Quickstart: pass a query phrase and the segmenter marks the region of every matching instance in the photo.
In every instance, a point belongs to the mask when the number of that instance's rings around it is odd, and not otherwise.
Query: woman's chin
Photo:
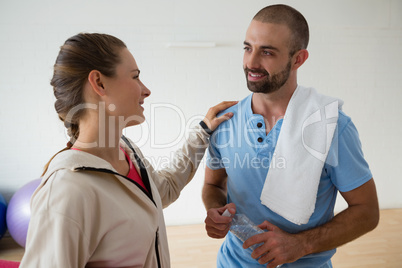
[[[134,115],[132,116],[131,116],[125,120],[124,119],[125,126],[123,127],[127,127],[139,125],[145,122],[145,116],[143,115]]]

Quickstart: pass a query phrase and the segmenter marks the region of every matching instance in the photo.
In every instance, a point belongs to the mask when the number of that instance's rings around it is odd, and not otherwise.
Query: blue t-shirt
[[[322,225],[332,219],[334,215],[334,207],[338,190],[342,192],[346,192],[354,189],[369,181],[372,177],[369,167],[364,158],[357,130],[349,117],[340,110],[337,127],[320,179],[315,210],[307,224],[301,225],[293,224],[261,204],[260,197],[269,168],[284,168],[287,162],[274,154],[283,119],[278,120],[270,132],[266,136],[264,117],[258,114],[253,114],[251,107],[252,93],[236,105],[223,112],[234,112],[233,118],[221,124],[211,137],[207,155],[207,166],[214,170],[225,168],[228,177],[227,186],[227,202],[236,204],[237,213],[244,214],[258,225],[266,220],[277,226],[286,232],[295,233]],[[241,267],[266,267],[266,265],[261,265],[251,257],[251,249],[243,249],[241,241],[229,232],[218,254],[218,267],[232,268]],[[291,264],[284,264],[282,268],[293,267],[332,267],[330,260],[336,250],[329,251],[308,255]]]

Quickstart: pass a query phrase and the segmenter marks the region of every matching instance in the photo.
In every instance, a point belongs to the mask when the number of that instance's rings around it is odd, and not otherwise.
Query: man
[[[246,33],[243,64],[248,88],[253,93],[225,112],[233,112],[235,117],[219,126],[211,137],[202,196],[207,212],[205,222],[208,235],[213,238],[226,238],[218,254],[217,266],[229,268],[240,267],[317,267],[332,267],[331,260],[336,248],[374,229],[378,225],[379,211],[375,185],[367,163],[364,159],[357,131],[349,117],[336,107],[336,120],[326,126],[327,132],[313,131],[309,141],[306,133],[315,127],[308,116],[299,121],[309,104],[299,104],[329,98],[297,85],[297,70],[308,58],[307,46],[309,38],[309,32],[306,20],[297,10],[285,5],[273,5],[260,10],[251,22]],[[233,215],[237,213],[245,215],[266,232],[251,237],[243,243],[229,231],[232,218],[222,215],[226,209]],[[334,126],[329,140],[330,148],[322,155],[322,149],[308,149],[310,144],[331,132],[330,124]],[[334,217],[334,206],[338,190],[349,206]],[[293,146],[284,155],[279,152],[294,141],[301,143],[306,150],[292,151]],[[274,209],[270,201],[263,201],[276,193],[281,193],[279,197],[279,209]],[[303,125],[303,129],[294,135],[285,135],[285,126],[288,133],[296,124]],[[284,212],[288,200],[299,200],[290,206],[289,217]],[[284,187],[286,177],[281,172],[293,174]],[[259,243],[263,244],[253,251],[248,247]],[[307,204],[312,199],[313,209],[309,212]],[[324,111],[329,111],[330,103],[325,103]],[[293,117],[285,115],[294,110]],[[296,154],[300,159],[290,161]],[[313,182],[304,186],[304,180]],[[323,155],[320,166],[317,160]],[[311,175],[318,168],[318,175]],[[271,187],[276,179],[275,190]],[[306,97],[299,97],[307,92]]]

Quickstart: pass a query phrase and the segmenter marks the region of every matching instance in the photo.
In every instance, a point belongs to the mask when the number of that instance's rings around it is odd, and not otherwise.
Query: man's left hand
[[[274,268],[281,264],[293,262],[304,256],[305,249],[303,239],[297,235],[288,233],[267,221],[265,221],[257,227],[269,231],[267,232],[253,236],[244,242],[243,248],[247,248],[255,244],[263,243],[264,244],[254,250],[251,255],[255,259],[257,259],[260,264],[268,263],[266,268]]]

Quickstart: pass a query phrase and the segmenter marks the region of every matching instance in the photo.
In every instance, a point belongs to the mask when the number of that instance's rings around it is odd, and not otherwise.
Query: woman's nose
[[[143,93],[142,93],[145,97],[145,98],[149,96],[151,93],[151,92],[143,83],[142,85],[142,89]]]

